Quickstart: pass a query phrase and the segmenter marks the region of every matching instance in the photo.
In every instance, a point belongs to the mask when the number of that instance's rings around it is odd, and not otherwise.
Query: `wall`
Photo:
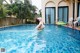
[[[48,6],[53,7],[57,8],[56,9],[56,16],[55,14],[56,18],[56,22],[58,22],[58,7],[61,6],[68,6],[69,8],[69,14],[68,18],[74,17],[73,16],[73,3],[72,2],[73,0],[66,1],[66,2],[63,0],[42,0],[42,17],[45,24],[45,7],[50,7]],[[77,12],[76,14],[77,11],[77,7],[76,9],[77,5],[76,7],[77,4],[75,4],[76,8],[75,6],[75,19],[77,16]]]
[[[22,24],[22,20],[18,18],[0,18],[0,27],[5,26],[14,25],[18,24]]]

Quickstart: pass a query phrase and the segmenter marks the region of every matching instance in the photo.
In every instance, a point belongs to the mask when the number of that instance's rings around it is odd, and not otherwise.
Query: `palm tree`
[[[0,13],[1,11],[0,16],[2,18],[6,16],[6,9],[4,7],[3,3],[4,1],[7,2],[6,0],[0,0]]]
[[[36,7],[37,6],[32,6],[30,2],[28,1],[30,0],[24,0],[24,2],[23,2],[19,0],[14,0],[16,1],[10,0],[8,1],[10,1],[10,5],[6,0],[0,0],[0,13],[1,11],[0,16],[3,16],[4,15],[5,17],[4,11],[5,13],[4,8],[3,1],[5,1],[7,3],[5,7],[7,8],[7,14],[11,16],[12,15],[14,14],[18,17],[16,18],[27,19],[33,19],[34,15],[35,15]],[[1,14],[2,14],[3,15],[1,15]]]
[[[26,19],[25,17],[26,21],[27,19],[32,20],[34,19],[36,13],[35,12],[37,8],[36,6],[30,5],[32,4],[28,1],[30,0],[24,0],[25,10]]]
[[[32,14],[33,15],[32,18],[35,18],[36,14],[36,11],[37,7],[36,6],[32,6],[31,8]]]

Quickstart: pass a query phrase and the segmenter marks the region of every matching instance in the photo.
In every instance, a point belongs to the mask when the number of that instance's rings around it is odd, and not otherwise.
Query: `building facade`
[[[73,21],[76,19],[78,19],[76,18],[80,16],[80,4],[79,0],[42,0],[42,16],[44,23],[49,24],[54,24],[58,22],[58,21],[62,21],[66,23],[68,23],[69,19],[69,18],[73,17],[74,20]]]

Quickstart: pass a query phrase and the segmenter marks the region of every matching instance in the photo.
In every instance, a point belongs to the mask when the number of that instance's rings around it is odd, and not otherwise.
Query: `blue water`
[[[45,28],[43,30],[39,30],[39,31],[35,29],[36,25],[30,24],[32,25],[21,25],[10,27],[0,28],[0,48],[5,48],[5,53],[80,53],[80,31],[69,28],[63,27],[64,26],[49,25],[45,25]]]

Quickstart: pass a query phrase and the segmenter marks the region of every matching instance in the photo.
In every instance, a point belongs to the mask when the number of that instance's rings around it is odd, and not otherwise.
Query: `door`
[[[80,2],[78,5],[78,17],[80,17]]]
[[[59,19],[57,20],[62,21],[66,23],[68,22],[68,7],[59,7],[58,10],[58,17]]]
[[[44,23],[49,24],[54,24],[55,20],[55,8],[53,7],[46,7],[45,11],[46,9],[45,16],[45,20],[46,22]]]

